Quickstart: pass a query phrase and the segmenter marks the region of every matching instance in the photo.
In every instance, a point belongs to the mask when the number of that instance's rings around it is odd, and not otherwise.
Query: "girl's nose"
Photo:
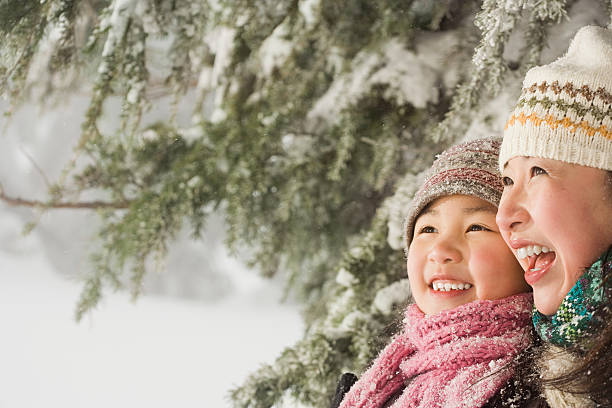
[[[523,204],[522,195],[518,192],[510,192],[509,190],[505,190],[501,198],[496,217],[496,222],[502,231],[516,231],[525,225],[529,217],[529,215]]]
[[[434,244],[429,253],[428,257],[428,261],[440,264],[457,263],[461,261],[462,255],[460,250],[457,245],[453,244],[453,240],[449,239],[442,238]]]

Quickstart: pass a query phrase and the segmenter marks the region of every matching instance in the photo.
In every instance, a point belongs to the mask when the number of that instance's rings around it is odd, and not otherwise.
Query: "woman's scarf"
[[[460,407],[469,408],[480,407],[507,383],[514,371],[511,364],[516,356],[531,344],[531,324],[532,294],[520,294],[497,300],[479,300],[430,316],[424,315],[416,305],[409,306],[405,312],[404,328],[380,354],[371,366],[345,396],[340,408],[380,407],[387,406],[395,408],[416,407]],[[389,399],[398,395],[397,400]]]
[[[612,268],[612,251],[608,250],[582,275],[563,300],[557,312],[551,316],[547,316],[539,312],[534,308],[533,323],[538,334],[546,342],[563,347],[569,347],[582,344],[585,338],[597,332],[604,322],[597,312],[601,312],[603,308],[611,305],[612,297],[612,277],[606,279]]]

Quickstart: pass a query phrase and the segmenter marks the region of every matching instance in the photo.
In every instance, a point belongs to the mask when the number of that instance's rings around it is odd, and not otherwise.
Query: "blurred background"
[[[192,240],[184,230],[170,246],[164,271],[147,275],[142,296],[136,302],[125,292],[109,293],[93,312],[77,323],[73,314],[82,289],[82,274],[91,267],[88,263],[95,233],[100,223],[95,211],[60,209],[42,213],[27,207],[15,207],[0,203],[0,320],[2,327],[0,345],[0,408],[66,407],[229,407],[228,391],[243,382],[248,374],[300,338],[303,328],[296,304],[290,300],[282,302],[283,294],[281,282],[262,278],[234,256],[230,256],[223,242],[225,236],[222,216],[213,215],[208,221],[206,234],[198,241]],[[57,177],[71,154],[70,146],[78,139],[86,98],[74,96],[61,106],[43,110],[33,105],[24,105],[9,120],[3,119],[0,154],[0,175],[5,191],[14,196],[45,200],[48,188],[46,182]],[[22,234],[28,222],[40,216],[37,227],[27,235]]]

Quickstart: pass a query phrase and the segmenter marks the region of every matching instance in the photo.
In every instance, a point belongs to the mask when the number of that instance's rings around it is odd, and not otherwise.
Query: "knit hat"
[[[406,244],[408,249],[412,240],[414,231],[414,224],[421,211],[430,203],[440,197],[451,195],[470,195],[484,200],[497,207],[502,193],[503,187],[497,167],[499,149],[501,144],[501,138],[483,138],[459,144],[448,149],[438,156],[427,174],[424,182],[413,198],[405,223]]]
[[[550,64],[533,68],[527,72],[520,97],[516,107],[506,124],[499,160],[501,170],[511,158],[518,156],[527,156],[545,158],[612,171],[612,30],[594,26],[587,26],[580,29],[572,41],[566,54],[562,57]]]

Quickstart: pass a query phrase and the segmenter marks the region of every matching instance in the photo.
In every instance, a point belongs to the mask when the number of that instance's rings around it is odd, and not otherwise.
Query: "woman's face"
[[[504,239],[519,261],[525,272],[525,280],[533,287],[535,307],[542,313],[548,315],[554,314],[567,294],[582,274],[612,243],[612,203],[609,188],[606,184],[606,171],[584,166],[570,164],[555,160],[527,157],[515,157],[508,162],[503,172],[504,190],[497,215],[497,221]]]

